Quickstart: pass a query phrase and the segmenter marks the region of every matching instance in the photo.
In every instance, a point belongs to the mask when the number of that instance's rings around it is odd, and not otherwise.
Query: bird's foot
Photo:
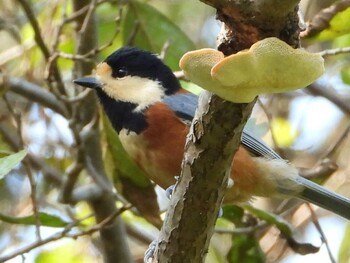
[[[144,263],[151,263],[153,260],[156,248],[158,244],[158,240],[153,240],[146,251],[145,250],[144,257]]]

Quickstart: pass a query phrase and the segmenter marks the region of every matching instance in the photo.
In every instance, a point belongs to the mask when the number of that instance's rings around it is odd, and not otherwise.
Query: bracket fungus
[[[245,103],[250,102],[259,94],[286,92],[302,88],[310,84],[320,77],[324,72],[324,61],[321,55],[316,53],[310,53],[302,49],[294,49],[284,42],[276,38],[273,37],[264,39],[253,44],[249,50],[245,50],[226,57],[219,51],[212,49],[204,49],[188,52],[180,59],[180,67],[184,72],[185,76],[193,82],[203,88],[216,94],[226,100],[238,103]]]

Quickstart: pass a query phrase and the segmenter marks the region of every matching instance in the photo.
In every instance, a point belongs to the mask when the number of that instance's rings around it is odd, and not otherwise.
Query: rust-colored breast
[[[164,188],[168,187],[174,183],[174,176],[180,176],[181,166],[186,138],[189,129],[166,104],[160,103],[156,103],[145,112],[145,116],[148,124],[147,128],[142,135],[147,143],[147,148],[149,152],[150,160],[156,163],[159,173],[152,175],[154,181],[157,183],[157,176],[167,176],[169,181],[168,185],[164,185],[164,178],[160,180],[163,184],[159,184]]]
[[[139,150],[140,156],[135,158],[139,164],[148,174],[152,180],[163,188],[166,188],[175,183],[174,177],[180,175],[185,142],[189,129],[166,104],[159,102],[146,110],[145,115],[148,125],[147,129],[142,134],[143,147],[141,144]],[[228,189],[226,193],[224,202],[229,203],[234,203],[247,201],[257,194],[257,185],[263,182],[261,176],[261,172],[254,159],[245,148],[240,147],[233,159],[233,164],[231,173],[231,177],[234,181],[234,186]]]

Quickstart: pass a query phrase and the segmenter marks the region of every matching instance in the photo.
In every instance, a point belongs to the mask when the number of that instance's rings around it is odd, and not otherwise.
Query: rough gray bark
[[[159,238],[159,247],[158,262],[203,262],[206,254],[223,197],[227,185],[230,168],[233,155],[240,143],[241,132],[251,112],[254,103],[244,104],[234,104],[224,101],[216,96],[212,96],[209,92],[206,92],[201,96],[195,119],[191,127],[191,131],[187,142],[182,175],[177,185],[171,200],[171,204]]]

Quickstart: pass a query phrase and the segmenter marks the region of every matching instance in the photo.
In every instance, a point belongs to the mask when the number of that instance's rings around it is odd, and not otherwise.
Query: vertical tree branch
[[[201,98],[186,146],[186,152],[183,167],[183,172],[172,197],[171,202],[160,237],[158,262],[204,262],[210,240],[227,185],[233,156],[240,143],[241,133],[247,119],[250,115],[254,103],[244,104],[232,104],[206,92]]]
[[[191,130],[187,140],[183,165],[182,174],[173,194],[170,205],[159,239],[155,262],[204,262],[215,223],[227,184],[232,158],[240,144],[241,132],[255,102],[247,104],[235,104],[224,101],[216,96],[207,93],[200,100],[196,115],[192,123]],[[299,46],[298,38],[299,30],[297,12],[297,0],[282,4],[277,0],[264,1],[224,0],[207,0],[203,1],[217,9],[217,18],[224,22],[224,26],[220,36],[219,50],[228,55],[250,47],[255,42],[269,36],[279,37],[293,46]]]
[[[18,0],[18,1],[21,5],[33,29],[34,33],[34,37],[36,42],[43,54],[46,59],[48,59],[50,56],[50,52],[45,43],[41,35],[41,32],[40,27],[35,15],[32,10],[30,6],[27,2],[26,0]]]

